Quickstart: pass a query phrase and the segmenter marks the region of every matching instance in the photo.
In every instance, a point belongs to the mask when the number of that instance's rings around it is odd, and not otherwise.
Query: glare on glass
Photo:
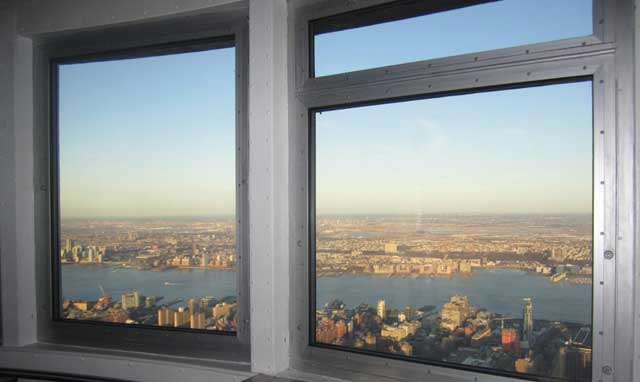
[[[592,110],[591,82],[577,82],[326,111],[315,114],[315,180],[316,220],[314,344],[383,355],[387,354],[439,364],[503,374],[515,373],[526,378],[540,376],[569,381],[591,381],[592,331]]]
[[[420,16],[347,29],[342,26],[326,26],[332,22],[322,19],[312,22],[312,29],[321,32],[312,36],[314,44],[314,67],[316,76],[323,76],[345,72],[490,50],[591,35],[593,31],[593,0],[501,0]],[[392,6],[389,10],[381,11],[379,19],[394,11]],[[424,4],[428,2],[415,1]]]
[[[60,219],[59,246],[61,319],[193,329],[236,331],[236,306],[235,141],[235,48],[225,48],[205,51],[121,60],[58,65],[59,124],[59,201]]]

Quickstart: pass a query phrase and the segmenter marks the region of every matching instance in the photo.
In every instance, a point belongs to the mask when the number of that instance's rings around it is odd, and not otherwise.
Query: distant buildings
[[[121,299],[121,303],[122,309],[126,310],[131,309],[136,309],[140,307],[141,303],[141,296],[139,292],[137,291],[132,291],[134,292],[129,292],[122,294]]]
[[[176,312],[172,309],[168,307],[163,307],[158,310],[158,325],[161,326],[173,326],[174,312]]]
[[[566,350],[566,376],[569,381],[591,381],[592,365],[592,351],[591,347],[577,344],[570,344]]]
[[[455,295],[451,297],[450,302],[445,304],[441,313],[441,327],[453,331],[462,325],[466,319],[470,317],[471,313],[471,309],[470,309],[467,296],[461,296]]]
[[[377,316],[379,316],[384,322],[384,320],[386,316],[386,307],[385,300],[379,300],[377,304]]]
[[[502,331],[501,341],[502,347],[505,352],[514,351],[516,354],[520,352],[520,337],[518,331],[514,328],[503,328]]]
[[[204,329],[206,324],[205,317],[205,313],[203,312],[193,312],[192,310],[190,317],[190,328],[193,329]]]
[[[528,342],[526,343],[532,344],[533,340],[533,304],[531,298],[524,298],[525,304],[523,311],[523,321],[522,336],[522,340]]]
[[[474,334],[471,337],[471,346],[474,347],[478,347],[486,343],[491,337],[492,332],[490,328],[488,326],[484,328],[479,330]]]
[[[591,329],[588,327],[582,327],[578,332],[567,347],[566,352],[566,376],[569,381],[590,381],[592,365],[592,346]]]
[[[400,341],[411,335],[414,335],[421,326],[421,322],[404,322],[396,326],[384,325],[381,331],[380,335],[383,337],[387,337],[392,338],[397,341]]]
[[[398,253],[398,248],[397,244],[393,243],[386,243],[384,248],[384,252],[387,253]]]

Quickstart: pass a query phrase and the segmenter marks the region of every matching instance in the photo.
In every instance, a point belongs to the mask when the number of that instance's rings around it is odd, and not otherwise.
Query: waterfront
[[[62,277],[62,299],[70,299],[95,300],[102,295],[100,285],[107,294],[118,300],[123,293],[137,290],[148,296],[164,297],[159,304],[178,299],[185,300],[180,304],[186,307],[186,300],[196,297],[212,296],[218,299],[236,295],[235,272],[197,269],[171,269],[163,272],[145,271],[115,267],[104,265],[65,265],[61,267]]]
[[[385,299],[390,309],[404,309],[407,305],[416,306],[432,305],[441,307],[454,294],[466,294],[475,306],[504,314],[509,314],[519,317],[522,313],[522,297],[532,297],[536,304],[536,319],[543,319],[582,323],[591,323],[591,285],[577,285],[564,282],[553,284],[545,277],[516,270],[492,270],[478,269],[470,276],[403,278],[379,276],[351,275],[318,278],[317,308],[334,299],[341,299],[347,306],[356,306],[363,302],[373,305],[380,299]],[[100,285],[108,294],[117,298],[123,293],[137,289],[145,295],[165,297],[160,303],[177,299],[210,296],[218,298],[235,295],[235,272],[193,269],[173,269],[161,272],[116,268],[105,265],[66,265],[62,267],[63,298],[94,300],[101,296]]]
[[[522,298],[532,297],[536,304],[536,319],[542,319],[591,324],[591,285],[577,285],[564,282],[558,283],[551,283],[548,278],[518,270],[493,270],[479,269],[469,276],[404,278],[377,276],[358,276],[350,275],[319,278],[317,286],[317,309],[334,299],[340,299],[348,306],[356,306],[363,302],[375,307],[377,300],[384,299],[389,309],[403,309],[408,306],[418,307],[428,305],[440,307],[449,300],[452,295],[460,294],[468,296],[476,307],[503,314],[509,314],[519,318],[522,314]]]

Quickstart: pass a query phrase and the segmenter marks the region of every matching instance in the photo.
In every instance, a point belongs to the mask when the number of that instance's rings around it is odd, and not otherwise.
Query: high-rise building
[[[184,307],[180,307],[177,309],[179,310],[174,312],[174,316],[173,325],[175,327],[181,327],[189,325],[190,319],[189,311],[183,308]]]
[[[174,315],[174,310],[168,307],[163,307],[158,310],[158,325],[161,326],[171,326],[173,325]]]
[[[377,304],[377,315],[383,320],[385,319],[386,315],[386,305],[385,300],[379,300]]]
[[[126,310],[129,309],[135,309],[141,306],[141,299],[140,294],[137,290],[132,292],[128,292],[121,295],[121,301],[122,309]]]
[[[190,314],[192,314],[199,313],[201,310],[201,305],[199,300],[195,299],[189,299],[188,302],[188,307]]]
[[[153,297],[149,296],[151,297],[146,297],[144,301],[145,308],[151,308],[155,306],[157,301],[156,297]]]
[[[441,327],[452,331],[461,326],[471,314],[471,309],[470,309],[467,296],[458,296],[456,295],[451,297],[450,302],[445,304],[441,312]]]
[[[574,381],[578,382],[591,380],[592,368],[592,351],[591,347],[575,344],[570,344],[566,350],[566,377],[568,381]]]
[[[194,313],[192,312],[190,315],[190,328],[193,329],[204,329],[205,327],[205,316],[204,312],[200,312]]]
[[[502,328],[502,334],[501,341],[503,349],[506,352],[513,350],[517,354],[520,350],[520,342],[519,335],[517,330],[513,328]]]
[[[525,304],[523,311],[523,317],[522,340],[527,342],[532,345],[533,340],[532,335],[533,337],[533,306],[531,298],[524,298]]]

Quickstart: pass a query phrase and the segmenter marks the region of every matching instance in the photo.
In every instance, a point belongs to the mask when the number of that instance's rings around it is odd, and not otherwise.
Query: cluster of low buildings
[[[70,319],[88,320],[119,323],[154,325],[196,329],[203,329],[227,331],[235,331],[237,326],[237,304],[234,298],[226,298],[221,302],[212,297],[194,298],[188,300],[186,306],[173,307],[169,305],[158,306],[158,302],[161,298],[150,296],[144,296],[138,291],[130,291],[122,294],[119,302],[113,301],[112,297],[107,295],[99,297],[96,301],[82,300],[65,300],[62,307],[64,317]],[[176,300],[168,304],[175,305],[183,300]]]
[[[387,309],[385,301],[381,299],[374,308],[364,304],[352,309],[346,309],[343,303],[337,299],[316,312],[316,343],[342,346],[379,352],[399,354],[404,356],[463,364],[471,366],[484,367],[565,378],[571,381],[580,381],[579,377],[591,369],[591,328],[568,323],[533,320],[533,300],[525,299],[521,317],[516,318],[505,316],[472,307],[466,296],[453,296],[439,310],[434,307],[415,309],[407,307],[403,310]]]
[[[158,319],[157,326],[183,327],[194,329],[234,330],[237,326],[236,319],[237,306],[235,302],[221,302],[217,303],[212,298],[206,297],[201,299],[189,299],[187,307],[179,307],[176,309],[166,306],[159,308],[157,314]]]

